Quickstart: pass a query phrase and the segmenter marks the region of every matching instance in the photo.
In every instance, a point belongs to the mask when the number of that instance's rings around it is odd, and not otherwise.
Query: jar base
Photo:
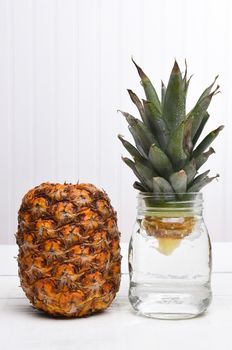
[[[195,318],[199,316],[205,312],[203,311],[202,313],[196,314],[185,314],[179,313],[181,314],[169,313],[170,314],[164,313],[145,313],[137,312],[137,314],[143,316],[155,319],[166,320],[183,320],[188,319]]]
[[[129,298],[131,304],[138,314],[152,318],[173,320],[194,318],[205,312],[211,302],[211,291],[209,286],[192,287],[184,288],[184,286],[181,288],[169,290],[168,291],[164,289],[163,291],[157,290],[157,286],[151,285],[135,285],[134,282],[130,289]]]

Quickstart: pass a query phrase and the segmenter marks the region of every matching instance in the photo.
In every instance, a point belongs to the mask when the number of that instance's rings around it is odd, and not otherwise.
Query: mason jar
[[[212,299],[211,286],[211,247],[209,235],[202,215],[203,205],[202,193],[188,193],[178,194],[178,198],[173,194],[166,194],[158,195],[147,193],[139,193],[138,198],[138,209],[136,221],[129,246],[129,273],[130,277],[129,298],[131,304],[138,313],[150,317],[164,319],[183,319],[195,317],[203,313],[208,307]]]

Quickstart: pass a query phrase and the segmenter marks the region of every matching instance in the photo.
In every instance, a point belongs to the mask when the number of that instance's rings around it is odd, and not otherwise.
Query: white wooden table
[[[194,319],[179,321],[167,321],[151,319],[136,315],[132,309],[127,299],[128,283],[126,256],[126,245],[122,246],[123,256],[123,271],[121,287],[114,302],[108,310],[103,313],[86,318],[78,319],[53,319],[33,309],[24,295],[19,285],[16,260],[12,257],[17,255],[17,246],[0,246],[0,350],[7,350],[35,349],[52,350],[63,349],[92,350],[96,349],[107,350],[132,350],[142,349],[171,350],[176,349],[193,350],[227,350],[232,349],[232,243],[214,243],[213,248],[213,255],[214,259],[212,284],[214,296],[213,302],[205,315]]]

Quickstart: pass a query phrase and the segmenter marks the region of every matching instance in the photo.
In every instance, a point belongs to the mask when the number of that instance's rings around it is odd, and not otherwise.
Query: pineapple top
[[[175,62],[171,72],[167,87],[162,82],[161,91],[161,101],[159,98],[155,89],[150,80],[140,67],[132,60],[137,69],[147,99],[141,101],[133,91],[127,90],[132,101],[136,106],[140,115],[140,120],[128,113],[120,111],[125,117],[134,140],[135,146],[128,142],[120,134],[118,137],[133,159],[122,157],[123,161],[132,169],[139,181],[135,181],[133,186],[141,192],[148,192],[157,194],[164,193],[174,193],[197,192],[204,186],[220,175],[209,177],[209,170],[199,174],[199,169],[207,160],[209,156],[215,152],[213,148],[209,146],[223,128],[223,126],[221,126],[211,132],[199,142],[198,141],[209,117],[207,110],[212,99],[212,97],[218,93],[219,86],[217,85],[213,91],[217,76],[214,80],[212,84],[205,89],[190,112],[186,113],[186,100],[187,92],[190,80],[187,76],[187,64],[183,75],[176,61]]]

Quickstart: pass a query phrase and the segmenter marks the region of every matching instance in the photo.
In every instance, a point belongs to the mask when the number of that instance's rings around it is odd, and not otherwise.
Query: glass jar
[[[203,202],[202,193],[188,193],[178,194],[178,200],[174,194],[165,194],[159,195],[140,193],[138,197],[138,213],[129,247],[129,272],[130,276],[129,299],[134,309],[140,314],[150,317],[165,319],[183,319],[195,317],[206,310],[212,300],[211,285],[211,248],[210,239],[202,216]]]

